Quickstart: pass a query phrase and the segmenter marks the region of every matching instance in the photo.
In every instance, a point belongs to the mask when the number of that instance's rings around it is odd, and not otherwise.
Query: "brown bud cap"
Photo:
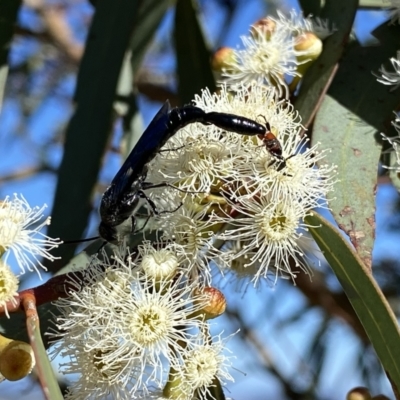
[[[234,64],[236,59],[235,54],[233,49],[228,47],[222,47],[216,51],[213,56],[211,62],[211,66],[214,71],[221,71],[224,69],[228,69],[232,68],[232,64]]]
[[[367,388],[363,387],[357,387],[348,392],[348,393],[346,397],[346,400],[371,400],[371,396],[369,391]]]
[[[266,38],[269,39],[275,31],[276,27],[276,22],[269,18],[267,17],[259,20],[251,26],[251,28],[250,32],[253,37],[259,35],[261,32],[261,34],[265,34]]]
[[[203,294],[206,296],[205,305],[202,310],[203,313],[205,313],[205,320],[209,320],[217,317],[224,313],[226,308],[226,300],[222,292],[215,288],[211,287],[207,287],[203,290]]]
[[[32,370],[35,364],[35,360],[33,350],[29,344],[21,341],[12,340],[2,351],[0,354],[0,372],[4,377],[6,379],[10,381],[16,381],[21,379],[28,375]]]

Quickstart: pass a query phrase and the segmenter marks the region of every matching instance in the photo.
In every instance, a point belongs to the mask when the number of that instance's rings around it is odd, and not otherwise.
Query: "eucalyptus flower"
[[[93,261],[78,291],[71,291],[70,297],[59,300],[55,303],[60,312],[56,322],[59,334],[52,334],[58,341],[52,350],[54,355],[59,354],[70,357],[73,361],[72,366],[68,364],[63,373],[81,372],[82,376],[71,390],[71,399],[80,398],[77,389],[83,388],[87,381],[99,382],[98,387],[89,385],[88,395],[93,392],[101,395],[117,393],[119,384],[126,389],[130,395],[120,394],[115,398],[129,398],[151,386],[161,387],[165,379],[164,373],[168,368],[179,364],[190,347],[193,338],[205,329],[205,323],[201,312],[207,299],[206,295],[198,291],[196,281],[190,282],[182,275],[173,279],[169,273],[163,279],[146,273],[143,263],[147,263],[160,251],[147,244],[141,247],[140,254],[131,253],[125,248],[117,249],[111,259]],[[163,256],[164,261],[179,259],[170,249]]]
[[[6,305],[7,302],[11,302],[16,305],[16,301],[15,297],[19,294],[17,292],[19,284],[19,280],[13,273],[7,264],[2,260],[0,260],[0,306],[4,306],[3,307],[8,318],[9,316],[8,311]]]
[[[263,26],[253,25],[251,35],[241,37],[244,49],[235,49],[231,57],[233,61],[227,63],[227,67],[222,70],[223,82],[236,91],[237,86],[247,86],[255,82],[259,85],[265,85],[276,87],[280,97],[289,98],[289,91],[285,76],[290,76],[294,77],[298,75],[297,70],[298,65],[306,61],[306,60],[299,62],[298,57],[306,54],[306,52],[295,50],[296,39],[291,30],[284,25],[276,23],[273,29],[266,31]]]
[[[39,259],[43,257],[53,262],[56,258],[49,253],[54,248],[58,247],[62,242],[58,239],[54,239],[47,236],[40,231],[46,226],[50,224],[50,217],[43,219],[43,213],[46,206],[32,208],[22,195],[19,198],[15,193],[13,198],[6,197],[0,204],[0,254],[5,254],[5,263],[11,251],[13,253],[21,270],[22,275],[27,268],[30,271],[35,270],[41,278],[39,268],[46,269]]]
[[[64,374],[79,374],[77,380],[73,380],[68,388],[68,392],[65,398],[69,400],[104,399],[111,395],[111,399],[126,400],[132,399],[131,389],[135,380],[140,378],[142,371],[136,370],[127,356],[120,351],[118,340],[110,336],[88,336],[83,340],[76,340],[72,343],[68,341],[64,343],[63,356],[68,357],[70,362],[61,365]]]
[[[214,397],[210,389],[214,388],[219,384],[224,385],[229,381],[233,382],[234,380],[229,371],[232,361],[232,356],[227,356],[224,352],[226,349],[226,339],[222,339],[218,336],[209,341],[205,342],[199,337],[197,343],[192,343],[192,348],[188,351],[182,365],[177,368],[173,374],[172,383],[174,385],[168,384],[174,388],[170,390],[173,398],[182,399],[190,399],[195,398],[199,400],[213,399]],[[177,392],[183,394],[180,396],[175,395]]]
[[[216,264],[224,273],[239,260],[249,260],[243,264],[251,270],[259,266],[252,279],[256,282],[270,271],[274,271],[275,276],[296,277],[289,265],[304,267],[303,236],[308,227],[302,221],[316,207],[327,207],[327,201],[336,181],[336,167],[323,162],[328,149],[321,149],[318,143],[310,146],[299,115],[288,101],[280,100],[272,87],[252,85],[239,88],[233,96],[224,85],[219,94],[212,94],[207,90],[195,98],[196,105],[208,112],[216,111],[243,116],[264,124],[276,139],[282,154],[280,158],[267,149],[262,137],[242,135],[224,131],[212,125],[199,127],[195,126],[183,129],[171,139],[168,148],[179,150],[162,152],[155,160],[150,169],[153,182],[165,181],[177,187],[175,201],[169,206],[177,211],[160,215],[155,225],[161,232],[162,239],[180,244],[180,255],[186,265],[189,276],[201,275],[207,284],[211,278],[210,264]],[[197,186],[197,166],[204,162],[207,146],[216,147],[220,145],[223,149],[223,156],[214,162],[207,161],[209,166]],[[173,189],[167,188],[164,194],[152,198],[155,203],[167,208],[159,199],[165,200]],[[203,194],[188,194],[182,199],[180,190],[193,190],[201,188],[207,191]],[[238,242],[239,252],[234,252],[222,244],[226,241]],[[181,160],[191,160],[191,169],[185,169]],[[229,167],[217,169],[216,165],[224,165]],[[194,144],[198,140],[202,146]]]
[[[280,11],[277,12],[278,18],[270,17],[269,18],[277,23],[278,23],[290,30],[296,35],[300,35],[306,32],[313,32],[318,37],[323,40],[334,33],[337,29],[333,23],[326,19],[322,19],[318,17],[314,17],[311,15],[304,17],[301,13],[297,13],[296,10],[292,9],[288,16]]]

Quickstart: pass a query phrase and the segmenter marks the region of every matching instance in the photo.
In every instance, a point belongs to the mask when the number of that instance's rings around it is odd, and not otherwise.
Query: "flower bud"
[[[235,64],[235,54],[233,49],[228,47],[222,47],[215,52],[211,61],[211,66],[213,70],[217,72],[221,72],[224,69],[232,69],[232,65]]]
[[[217,317],[224,313],[226,308],[226,300],[222,292],[215,288],[211,287],[206,287],[202,292],[205,296],[204,305],[201,311],[200,311],[203,315],[205,320],[209,320]]]
[[[367,388],[363,387],[357,387],[348,392],[348,393],[346,397],[346,400],[371,400],[371,396],[369,391]]]
[[[4,377],[6,379],[10,381],[16,381],[21,379],[28,375],[32,370],[35,364],[35,360],[33,351],[30,345],[24,342],[10,339],[0,336],[0,372]]]
[[[322,41],[312,32],[305,32],[300,35],[296,37],[295,50],[304,53],[304,54],[297,56],[297,60],[301,62],[306,60],[313,61],[318,58],[321,53],[322,53],[323,47]]]
[[[275,31],[276,27],[276,22],[273,20],[267,17],[259,20],[251,26],[250,32],[253,37],[262,34],[266,35],[266,39],[269,39]]]
[[[297,70],[298,75],[296,75],[290,85],[289,89],[292,94],[295,90],[299,81],[305,74],[308,69],[312,64],[319,56],[322,53],[323,47],[322,41],[312,32],[305,32],[300,35],[296,37],[296,43],[294,47],[296,51],[301,52],[296,57],[298,63]]]

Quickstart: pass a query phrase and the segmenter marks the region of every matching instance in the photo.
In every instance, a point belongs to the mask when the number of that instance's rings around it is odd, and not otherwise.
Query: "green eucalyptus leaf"
[[[88,35],[85,49],[78,76],[75,98],[76,104],[76,110],[67,128],[66,139],[63,158],[60,166],[53,210],[53,220],[49,230],[49,236],[66,238],[70,240],[80,238],[86,228],[91,207],[91,202],[103,156],[109,141],[113,117],[113,105],[116,92],[116,88],[124,57],[133,28],[139,2],[134,0],[103,0],[96,5],[96,9]],[[61,256],[64,263],[71,258],[74,252],[75,246],[60,246],[56,255]],[[61,266],[60,262],[55,262],[47,267],[52,271],[57,271]]]
[[[315,214],[304,218],[308,225],[316,227],[309,230],[336,275],[365,330],[395,390],[400,387],[400,330],[395,316],[382,292],[373,277],[348,240],[331,224],[319,215]]]
[[[28,318],[26,323],[31,325],[29,329],[31,333],[30,338],[36,361],[36,370],[40,379],[41,385],[46,394],[46,398],[54,400],[64,400],[52,366],[50,362],[42,339],[38,321],[31,318]]]
[[[311,14],[314,15],[320,15],[324,5],[324,1],[322,0],[299,0],[300,5],[303,12],[306,16]]]
[[[378,83],[372,72],[377,72],[382,63],[394,54],[400,32],[400,28],[384,25],[375,32],[387,39],[379,46],[362,47],[354,42],[348,49],[327,95],[323,101],[314,123],[312,141],[321,143],[320,148],[333,150],[326,155],[325,161],[337,165],[339,182],[335,186],[334,198],[329,204],[339,226],[349,235],[350,239],[366,266],[371,266],[371,255],[374,242],[375,228],[375,193],[377,181],[377,172],[381,149],[380,131],[392,136],[390,121],[393,117],[393,110],[400,99],[400,95],[388,89],[388,87]]]
[[[333,0],[328,0],[319,17],[326,18],[338,29],[335,33],[327,38],[323,43],[323,52],[313,64],[305,75],[302,81],[298,96],[295,102],[295,107],[300,113],[302,117],[304,126],[308,127],[314,117],[321,100],[326,92],[333,77],[337,69],[337,64],[343,52],[344,44],[348,39],[351,28],[353,24],[358,3],[356,0],[351,0],[344,2]]]
[[[5,86],[8,73],[8,56],[12,38],[14,31],[14,27],[16,23],[17,17],[18,12],[21,4],[21,0],[2,0],[0,3],[0,73],[0,110],[1,112]]]
[[[173,2],[169,0],[147,0],[141,2],[135,23],[129,47],[132,54],[131,65],[133,73],[135,74],[152,39],[166,12]]]
[[[381,150],[374,137],[375,131],[372,127],[365,123],[330,96],[326,96],[317,115],[314,126],[313,140],[321,142],[321,148],[329,148],[333,151],[327,154],[325,160],[338,166],[338,181],[335,185],[333,198],[329,203],[332,212],[341,229],[345,231],[367,267],[371,267],[371,255],[374,242],[375,189],[377,182],[377,166]]]
[[[212,93],[216,88],[210,62],[210,52],[206,43],[197,17],[195,8],[192,0],[178,0],[176,8],[174,37],[176,53],[178,77],[178,92],[182,103],[188,103],[194,98],[194,94],[200,94],[202,89],[208,87]]]
[[[360,8],[364,8],[383,9],[389,9],[387,8],[391,5],[390,4],[387,0],[360,0],[359,2],[359,6]]]

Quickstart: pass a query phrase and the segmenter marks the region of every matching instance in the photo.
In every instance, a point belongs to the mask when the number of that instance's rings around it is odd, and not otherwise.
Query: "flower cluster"
[[[76,282],[78,291],[71,292],[71,298],[58,300],[56,304],[60,312],[56,323],[61,334],[54,337],[59,340],[53,350],[55,355],[60,354],[72,360],[66,365],[65,373],[80,373],[80,377],[70,388],[68,399],[104,398],[109,395],[119,399],[137,398],[141,392],[147,396],[150,388],[170,394],[173,399],[191,399],[195,392],[206,393],[214,384],[214,379],[232,380],[226,368],[230,365],[229,358],[221,354],[223,339],[217,338],[212,345],[207,333],[206,314],[210,313],[211,297],[204,291],[199,291],[197,286],[185,277],[176,261],[181,258],[174,245],[154,247],[147,242],[135,253],[130,254],[125,247],[116,252],[112,259],[95,257],[83,281]]]
[[[226,339],[210,336],[208,322],[225,311],[225,300],[221,292],[211,286],[211,265],[216,265],[223,272],[247,273],[255,283],[272,271],[276,280],[278,276],[295,278],[297,266],[307,271],[303,253],[304,233],[308,227],[304,219],[317,206],[323,206],[335,180],[334,167],[322,163],[325,152],[309,146],[298,115],[289,102],[280,99],[273,88],[253,83],[237,89],[233,97],[225,85],[219,94],[212,94],[207,90],[195,98],[195,104],[206,112],[220,112],[242,116],[265,125],[280,147],[279,157],[266,146],[265,137],[227,132],[213,125],[192,124],[175,134],[149,166],[149,182],[168,182],[148,194],[160,212],[150,225],[157,235],[157,242],[146,240],[131,253],[125,245],[115,249],[111,259],[103,253],[93,259],[84,280],[76,281],[76,289],[69,298],[56,301],[59,312],[54,356],[60,354],[70,360],[64,369],[64,373],[79,373],[79,377],[70,387],[67,400],[111,397],[120,399],[141,398],[175,399],[180,400],[215,398],[214,388],[233,379],[228,371],[231,361],[224,353]]]
[[[233,267],[240,258],[246,267],[256,265],[258,271],[252,276],[255,283],[272,269],[276,275],[296,277],[295,267],[306,269],[299,240],[308,226],[302,221],[316,206],[324,206],[326,197],[333,187],[335,167],[321,163],[326,151],[319,151],[317,145],[308,149],[306,136],[300,135],[303,129],[298,114],[287,101],[279,100],[273,88],[254,84],[243,86],[232,97],[225,85],[218,95],[206,91],[195,99],[196,105],[207,111],[215,111],[244,116],[262,123],[268,122],[282,149],[282,159],[277,159],[257,137],[226,132],[212,125],[192,125],[178,132],[167,144],[168,151],[161,152],[150,167],[150,181],[155,182],[167,182],[188,193],[183,199],[180,190],[169,202],[169,207],[177,211],[160,215],[155,227],[162,232],[162,239],[179,244],[184,251],[181,256],[189,276],[201,276],[209,283],[211,261],[225,271]],[[162,210],[168,194],[152,193],[152,199]]]
[[[225,48],[216,53],[213,67],[221,72],[222,82],[229,86],[232,91],[243,85],[247,86],[255,82],[259,85],[272,86],[276,88],[280,97],[288,98],[290,93],[294,91],[300,79],[311,64],[320,54],[322,50],[322,40],[333,33],[335,28],[329,26],[328,22],[319,19],[305,18],[292,10],[289,18],[285,17],[282,13],[278,13],[278,18],[268,17],[259,21],[251,27],[250,35],[241,37],[244,48],[235,50]],[[289,87],[288,76],[292,81]]]
[[[13,198],[6,197],[0,204],[0,257],[5,256],[0,262],[0,306],[3,306],[7,315],[9,315],[5,304],[10,301],[15,302],[14,296],[17,294],[18,284],[18,279],[11,270],[7,263],[8,257],[12,252],[20,268],[22,274],[27,270],[31,271],[35,270],[40,278],[40,272],[38,267],[45,269],[39,258],[46,258],[52,261],[55,259],[49,252],[61,243],[58,239],[52,239],[40,232],[44,227],[50,223],[50,217],[42,220],[44,208],[35,207],[31,208],[26,200],[23,196],[18,197],[15,193]]]

